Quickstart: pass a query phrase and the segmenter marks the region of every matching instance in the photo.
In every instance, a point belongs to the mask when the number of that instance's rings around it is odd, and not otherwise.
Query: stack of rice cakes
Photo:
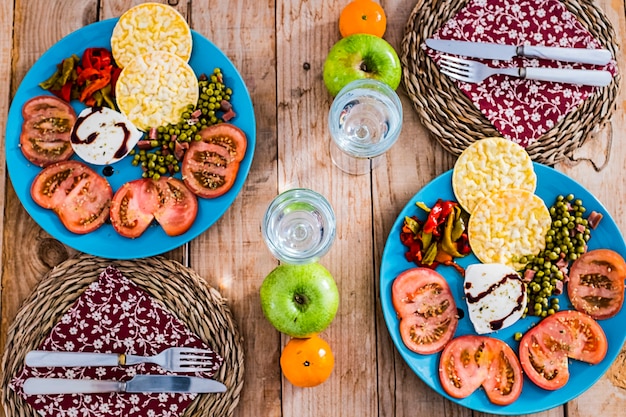
[[[453,191],[459,203],[470,215],[468,234],[470,245],[476,257],[483,263],[499,263],[518,269],[523,266],[517,262],[520,257],[539,253],[545,246],[545,236],[551,225],[551,218],[548,209],[542,199],[535,194],[537,179],[530,156],[522,147],[507,139],[496,137],[477,141],[464,150],[455,163],[452,179]]]
[[[192,36],[190,28],[182,15],[170,6],[157,3],[144,3],[130,9],[121,16],[112,33],[111,44],[113,57],[122,70],[116,85],[115,93],[119,109],[135,126],[144,131],[164,125],[177,123],[187,106],[196,105],[199,96],[198,81],[193,69],[188,64],[192,49]]]

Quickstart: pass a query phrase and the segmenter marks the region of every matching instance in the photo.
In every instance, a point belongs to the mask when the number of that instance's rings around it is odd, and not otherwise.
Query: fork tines
[[[210,350],[191,348],[186,348],[188,349],[181,350],[179,354],[179,366],[182,368],[192,368],[196,371],[204,371],[211,370],[213,365],[214,365],[212,356],[213,358],[214,353]]]
[[[469,68],[465,61],[460,58],[452,56],[446,55],[442,55],[439,64],[441,73],[450,76],[454,78],[458,78],[463,77],[469,75]]]

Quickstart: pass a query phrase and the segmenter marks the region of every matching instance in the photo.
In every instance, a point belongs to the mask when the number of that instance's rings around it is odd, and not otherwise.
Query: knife
[[[510,60],[516,56],[535,58],[600,65],[605,65],[611,60],[612,56],[610,50],[604,49],[568,48],[522,45],[518,46],[489,43],[434,39],[426,39],[426,45],[435,50],[447,53],[478,58],[501,60]]]
[[[187,376],[165,375],[137,375],[127,382],[111,380],[48,378],[38,378],[34,377],[26,379],[23,386],[24,394],[30,395],[97,393],[116,392],[139,393],[159,393],[163,392],[180,393],[217,393],[226,391],[226,385],[211,379]]]

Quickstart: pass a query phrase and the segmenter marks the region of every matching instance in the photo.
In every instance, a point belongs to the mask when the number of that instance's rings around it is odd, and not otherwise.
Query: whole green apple
[[[317,262],[303,265],[296,265],[282,264],[275,268],[264,280],[260,289],[261,305],[265,316],[272,325],[279,331],[292,337],[299,338],[309,337],[322,331],[331,323],[335,316],[339,305],[339,293],[335,282],[329,271]]]
[[[343,38],[332,47],[324,63],[323,72],[324,83],[332,96],[336,96],[342,88],[350,82],[358,79],[369,78],[376,79],[387,84],[394,90],[399,86],[402,73],[400,61],[397,54],[392,46],[382,38],[368,34],[355,34]]]

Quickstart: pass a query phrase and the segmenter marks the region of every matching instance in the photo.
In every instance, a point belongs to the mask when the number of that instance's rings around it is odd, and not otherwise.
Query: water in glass
[[[333,102],[329,114],[329,125],[331,136],[331,156],[334,163],[344,171],[355,174],[360,174],[369,171],[371,160],[387,151],[394,144],[398,137],[402,126],[402,106],[396,93],[387,85],[376,80],[368,79],[353,81],[342,89]]]
[[[335,237],[335,217],[331,206],[323,196],[311,190],[299,188],[286,191],[275,198],[267,209],[262,226],[263,235],[267,245],[274,256],[285,263],[300,264],[316,261],[328,251]]]

